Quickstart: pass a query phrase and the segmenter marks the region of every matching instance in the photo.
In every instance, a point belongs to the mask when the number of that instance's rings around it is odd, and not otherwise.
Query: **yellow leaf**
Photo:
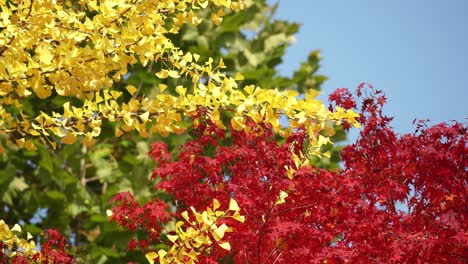
[[[20,225],[16,224],[15,224],[11,230],[12,231],[21,232],[21,230],[22,230]]]
[[[320,146],[330,143],[332,143],[330,139],[327,137],[325,137],[321,135],[319,135],[318,144],[318,146]]]
[[[133,129],[133,126],[132,128],[134,121],[132,117],[132,114],[129,112],[128,112],[124,114],[123,119],[124,119],[124,123],[128,126],[128,130],[125,131],[129,131]]]
[[[212,232],[213,238],[217,241],[221,240],[223,238],[226,231],[230,229],[229,228],[226,224],[223,223],[222,225],[217,228],[213,231]]]
[[[246,86],[244,89],[244,91],[246,91],[248,95],[252,94],[255,89],[256,88],[252,85],[248,85],[250,86]]]
[[[224,11],[224,9],[220,9],[217,11],[217,15],[222,17],[226,15]]]
[[[231,247],[229,242],[225,242],[217,244],[222,248],[228,251],[230,251]]]
[[[37,149],[32,140],[28,140],[27,142],[26,140],[24,147],[25,145],[25,147],[28,151],[32,151]]]
[[[149,252],[146,254],[145,255],[146,258],[150,264],[154,264],[155,263],[154,260],[158,258],[158,253],[154,252]]]
[[[282,191],[281,190],[278,198],[275,204],[276,205],[282,204],[285,203],[285,198],[289,197],[288,196],[288,194],[286,192]]]
[[[115,137],[120,137],[123,133],[120,129],[116,128],[115,133]]]
[[[205,8],[208,6],[209,2],[208,0],[200,0],[199,2],[198,0],[198,5],[199,3],[200,7]]]
[[[107,101],[111,99],[111,95],[109,94],[109,90],[104,90],[103,92],[104,96],[104,100]]]
[[[294,177],[294,173],[297,171],[295,170],[291,167],[289,166],[285,166],[285,167],[287,171],[287,176],[291,181]]]
[[[211,16],[211,18],[215,25],[219,26],[222,22],[223,21],[223,17],[221,17],[216,14],[212,13]],[[221,66],[220,68],[222,68]]]
[[[94,127],[92,133],[91,131],[91,135],[92,137],[96,137],[100,135],[101,131],[101,127]]]
[[[192,59],[192,54],[189,52],[188,52],[184,55],[183,59],[187,62],[192,62],[193,58]]]
[[[38,45],[36,49],[36,53],[40,61],[45,64],[51,64],[51,62],[54,57],[54,56],[50,50],[50,45],[47,43],[46,42],[42,42],[42,43]]]
[[[180,85],[176,87],[175,90],[180,96],[185,96],[187,89],[188,88],[184,88],[184,87]]]
[[[201,253],[197,253],[193,248],[187,255],[193,260],[196,261],[198,260],[198,255]]]
[[[240,209],[236,201],[232,198],[230,200],[229,206],[229,210],[234,211],[239,211]]]
[[[119,98],[122,93],[121,91],[117,91],[114,90],[110,91],[111,96],[115,99],[115,100]]]
[[[96,0],[92,0],[88,2],[87,5],[90,10],[93,11],[99,10],[99,7],[97,6],[97,2]]]
[[[95,144],[95,140],[91,134],[89,133],[88,133],[83,140],[83,142],[82,142],[84,146],[89,147]]]
[[[213,199],[213,210],[215,210],[219,208],[220,208],[220,204],[218,200],[217,199]]]
[[[186,222],[190,223],[190,219],[188,215],[188,213],[189,212],[185,211],[181,213],[181,215],[186,221]],[[185,223],[182,221],[178,221],[176,224],[176,229],[179,226],[181,226]]]
[[[162,93],[166,90],[168,86],[164,84],[159,84],[159,89],[161,94]]]
[[[180,76],[177,71],[173,70],[169,70],[171,71],[168,71],[168,75],[173,78],[179,78]]]
[[[131,95],[133,96],[137,90],[137,89],[136,87],[132,85],[128,85],[127,87],[126,85],[126,89],[130,94]]]
[[[167,237],[171,242],[175,243],[179,237],[176,235],[167,235]]]
[[[21,148],[24,146],[25,140],[24,138],[20,138],[22,139],[18,139],[17,138],[16,143],[20,149]]]
[[[168,254],[167,253],[164,249],[160,249],[158,252],[158,255],[161,260],[165,258],[164,257]]]
[[[159,71],[159,72],[155,74],[158,78],[164,79],[168,77],[169,75],[167,70],[163,70]]]
[[[231,121],[232,126],[234,129],[239,131],[245,128],[244,119],[242,116],[236,116],[232,118]]]
[[[234,215],[230,216],[234,219],[242,223],[246,222],[245,221],[245,216],[241,215],[239,212],[235,212]]]
[[[99,92],[96,92],[95,95],[95,99],[96,103],[99,103],[103,101],[104,100],[101,96]]]
[[[49,141],[49,142],[54,150],[56,149],[56,144],[58,143],[54,142]]]
[[[76,136],[73,134],[69,132],[65,137],[61,138],[62,143],[67,144],[73,144],[76,140]]]
[[[313,99],[317,97],[320,93],[320,92],[314,89],[309,89],[306,95],[307,98],[308,96],[308,99]]]
[[[143,122],[147,122],[147,121],[149,118],[149,112],[145,112],[145,113],[139,115],[139,116],[142,121]]]
[[[244,80],[244,77],[241,73],[237,72],[235,76],[235,80],[240,81],[240,80]]]
[[[226,68],[224,61],[221,57],[218,65],[219,68]]]

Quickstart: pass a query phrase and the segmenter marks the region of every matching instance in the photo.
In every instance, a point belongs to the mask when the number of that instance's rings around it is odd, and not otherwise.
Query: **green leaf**
[[[45,148],[41,147],[40,148],[40,159],[39,166],[47,171],[47,172],[52,173],[54,169],[54,161],[51,157],[50,152],[48,152]]]
[[[64,194],[58,191],[52,190],[47,192],[46,191],[46,196],[51,199],[55,201],[62,201],[66,200],[66,198]]]

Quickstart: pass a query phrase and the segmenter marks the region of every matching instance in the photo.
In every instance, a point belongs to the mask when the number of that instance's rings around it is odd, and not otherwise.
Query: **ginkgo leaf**
[[[159,254],[155,252],[149,252],[145,254],[146,259],[147,259],[150,264],[154,264],[155,262],[154,260],[158,258],[161,255],[157,255]]]
[[[132,85],[128,85],[127,84],[126,89],[130,94],[131,95],[133,96],[137,90],[138,89],[134,86]]]
[[[65,137],[61,138],[62,143],[67,144],[73,144],[76,140],[76,135],[75,135],[71,133],[67,133],[67,135]]]
[[[239,212],[235,212],[231,217],[236,220],[242,223],[246,222],[245,221],[245,216],[241,215]]]
[[[119,130],[121,129],[116,128],[115,133],[115,137],[120,137],[123,133],[123,131]]]
[[[223,223],[223,224],[214,230],[212,232],[213,238],[217,241],[221,240],[223,238],[226,231],[230,230],[228,226],[227,225]]]
[[[112,97],[116,100],[121,96],[122,92],[120,91],[111,90],[110,93]]]
[[[25,149],[29,151],[32,151],[37,149],[32,140],[27,140],[24,144]]]
[[[175,243],[179,237],[176,235],[167,235],[167,238],[173,243]]]
[[[240,209],[236,201],[232,198],[230,200],[229,206],[229,210],[234,211],[239,211]]]
[[[285,200],[288,196],[289,195],[285,192],[284,191],[280,191],[280,193],[276,202],[275,201],[275,205],[277,205],[285,203]]]
[[[179,78],[180,76],[178,72],[174,70],[169,70],[168,72],[168,76],[169,76],[173,78]]]
[[[149,118],[150,113],[148,111],[144,113],[139,115],[140,119],[144,122],[147,122]]]
[[[164,84],[159,84],[159,89],[161,94],[162,93],[166,90],[168,86]]]
[[[36,52],[40,61],[45,64],[51,64],[51,62],[54,57],[54,56],[50,49],[50,45],[45,42],[43,42],[36,48]]]
[[[199,3],[200,7],[204,8],[208,8],[207,7],[209,3],[209,1],[207,0],[200,0],[199,2],[198,0],[198,5]]]
[[[192,260],[197,261],[198,259],[198,257],[199,253],[198,253],[193,249],[186,255],[189,256]]]
[[[231,246],[229,242],[225,242],[217,244],[222,248],[228,251],[232,250],[231,249]]]
[[[22,231],[21,226],[19,224],[15,224],[11,230],[11,231],[20,232]]]
[[[235,80],[239,81],[240,80],[244,80],[244,76],[240,73],[238,71],[235,76]],[[250,94],[253,92],[248,93]]]
[[[187,88],[182,87],[184,86],[177,86],[176,89],[175,89],[177,93],[181,96],[185,96],[187,89]]]
[[[244,129],[245,128],[244,119],[243,117],[237,116],[235,117],[233,117],[232,121],[231,119],[231,123],[233,127],[233,128],[239,131]]]
[[[220,204],[218,200],[217,199],[213,199],[213,210],[218,210],[216,209],[220,208]]]
[[[86,135],[82,142],[84,146],[89,147],[95,144],[96,141],[91,134],[87,134],[89,135]]]
[[[87,134],[87,136],[96,137],[100,135],[101,131],[101,127],[94,127],[92,132],[89,134]]]
[[[164,70],[162,70],[155,74],[158,78],[164,79],[168,77],[169,76],[168,71],[163,69]]]

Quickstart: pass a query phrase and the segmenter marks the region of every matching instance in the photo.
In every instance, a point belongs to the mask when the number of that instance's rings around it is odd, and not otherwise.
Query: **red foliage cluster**
[[[141,207],[130,192],[122,192],[113,197],[112,201],[117,205],[113,207],[111,219],[110,220],[115,222],[131,231],[143,230],[148,233],[150,242],[153,242],[159,239],[160,232],[164,224],[171,219],[171,215],[168,212],[168,205],[162,201],[155,199],[150,201]],[[137,241],[133,238],[128,244],[129,250],[133,250],[138,247],[142,250],[146,250],[149,244],[148,240],[144,239]]]
[[[74,263],[74,258],[66,252],[65,248],[67,244],[66,240],[59,231],[51,229],[47,229],[44,235],[45,241],[41,246],[41,250],[33,255],[31,259],[21,254],[18,254],[11,258],[11,259],[0,251],[0,263],[25,264],[33,263],[56,264],[65,264]],[[21,252],[22,248],[17,248],[18,252]],[[3,246],[1,242],[0,246]]]
[[[62,264],[73,263],[73,257],[67,253],[65,248],[67,244],[66,240],[59,231],[51,229],[46,230],[46,241],[41,246],[41,252],[37,255],[35,261],[40,260],[40,263],[47,263]]]
[[[346,221],[351,222],[344,241],[351,243],[352,255],[358,259],[365,258],[372,261],[379,260],[389,260],[395,262],[466,263],[468,259],[468,173],[468,131],[466,125],[458,123],[448,124],[439,124],[429,128],[423,123],[418,124],[416,132],[398,137],[389,126],[390,118],[385,117],[381,112],[386,98],[379,92],[371,88],[364,90],[370,94],[363,99],[360,121],[364,126],[358,141],[344,149],[342,156],[345,168],[341,175],[349,186],[348,191],[355,203],[347,209],[351,212]],[[360,97],[362,91],[360,86],[357,93]]]
[[[416,133],[398,137],[389,126],[390,118],[385,117],[381,110],[386,98],[378,91],[359,87],[357,94],[362,101],[360,121],[364,127],[356,143],[345,148],[342,155],[345,169],[338,173],[312,167],[297,169],[291,181],[286,175],[286,166],[294,167],[291,151],[298,153],[306,143],[305,131],[299,129],[280,146],[269,126],[249,123],[250,133],[230,129],[231,137],[228,141],[223,136],[227,131],[221,130],[201,115],[196,138],[183,146],[177,159],[172,160],[164,143],[155,143],[149,154],[159,163],[152,176],[160,179],[155,188],[165,190],[173,196],[177,209],[174,215],[167,214],[167,205],[160,201],[152,201],[141,208],[129,193],[123,193],[114,198],[119,204],[113,209],[113,220],[131,230],[142,229],[150,232],[151,238],[156,240],[162,224],[172,217],[177,217],[190,206],[202,211],[215,199],[226,205],[231,197],[237,201],[247,220],[243,223],[233,221],[228,223],[235,231],[224,236],[232,245],[231,252],[215,247],[203,259],[203,263],[215,263],[219,260],[238,263],[341,263],[377,263],[381,262],[400,263],[466,263],[468,259],[468,210],[467,197],[468,185],[467,170],[468,166],[467,127],[459,123],[437,125],[430,128],[420,125]],[[356,103],[348,91],[341,89],[330,98],[343,108],[355,107]],[[288,194],[284,203],[278,203],[280,191]],[[128,247],[136,247],[135,240]]]

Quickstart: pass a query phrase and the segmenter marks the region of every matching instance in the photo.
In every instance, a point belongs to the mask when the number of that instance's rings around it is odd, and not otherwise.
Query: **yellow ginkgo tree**
[[[270,122],[278,133],[285,133],[278,121],[282,114],[291,120],[291,126],[306,126],[311,140],[311,149],[315,155],[320,142],[315,139],[323,131],[330,130],[335,122],[346,119],[353,124],[357,115],[350,111],[329,112],[320,101],[315,99],[315,93],[307,94],[305,99],[297,99],[298,94],[294,91],[263,90],[255,86],[238,87],[236,80],[242,80],[242,76],[223,72],[225,66],[222,60],[213,66],[213,59],[203,62],[198,61],[199,55],[182,50],[171,42],[167,34],[177,34],[179,27],[187,23],[198,25],[201,21],[193,10],[210,6],[218,11],[212,14],[215,21],[220,21],[224,13],[223,8],[242,9],[244,3],[235,1],[94,1],[60,2],[49,0],[45,1],[11,1],[2,5],[1,37],[0,100],[0,134],[16,136],[3,138],[5,144],[15,143],[30,150],[35,150],[34,138],[55,148],[58,143],[71,144],[80,136],[86,146],[91,146],[100,133],[103,120],[114,121],[120,125],[115,130],[116,136],[135,129],[145,138],[150,132],[163,134],[184,132],[179,124],[183,115],[190,116],[201,108],[208,109],[210,117],[222,127],[220,112],[228,111],[234,114],[231,122],[236,129],[243,129],[245,117],[250,117],[256,122]],[[144,67],[149,61],[161,63],[161,70],[155,74],[159,78],[186,78],[191,80],[191,86],[175,86],[176,96],[164,93],[166,86],[159,85],[161,93],[153,98],[140,94],[135,86],[127,86],[125,90],[112,89],[114,81],[120,80],[127,72],[128,67],[140,61]],[[32,96],[45,99],[54,95],[84,99],[83,103],[75,106],[66,101],[62,112],[42,112],[37,116],[29,116],[25,114],[21,103],[23,99]],[[132,98],[124,101],[119,99],[123,92],[129,92]]]

